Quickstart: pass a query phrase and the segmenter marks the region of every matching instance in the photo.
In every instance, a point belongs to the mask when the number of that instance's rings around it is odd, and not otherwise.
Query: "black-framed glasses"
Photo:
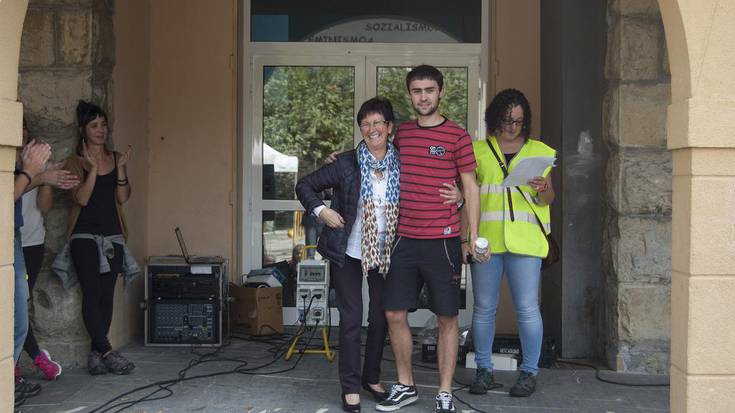
[[[388,121],[382,120],[374,120],[376,121],[368,122],[364,122],[359,124],[359,128],[362,130],[369,130],[371,127],[376,129],[379,127],[385,127],[388,123]]]
[[[506,118],[501,120],[502,125],[507,127],[514,126],[523,126],[524,120],[525,119],[521,119],[515,120],[508,118]]]

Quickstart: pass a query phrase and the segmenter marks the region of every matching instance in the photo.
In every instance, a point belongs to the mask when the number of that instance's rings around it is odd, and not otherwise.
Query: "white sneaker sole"
[[[418,400],[418,395],[407,398],[399,403],[400,404],[394,405],[386,406],[379,404],[376,405],[375,408],[378,411],[387,412],[391,412],[399,410],[401,408],[411,404]]]

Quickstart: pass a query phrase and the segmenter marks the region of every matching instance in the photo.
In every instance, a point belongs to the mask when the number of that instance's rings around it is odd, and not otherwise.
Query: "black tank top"
[[[504,153],[504,156],[506,160],[507,165],[511,165],[509,164],[511,163],[513,158],[517,155],[518,152],[514,152],[516,153]]]
[[[117,166],[115,157],[115,167],[110,173],[103,175],[98,175],[92,193],[86,206],[82,207],[78,218],[74,228],[73,233],[88,233],[107,236],[121,234],[122,232],[116,206],[117,203],[115,193],[117,185]],[[85,170],[85,177],[89,173]]]

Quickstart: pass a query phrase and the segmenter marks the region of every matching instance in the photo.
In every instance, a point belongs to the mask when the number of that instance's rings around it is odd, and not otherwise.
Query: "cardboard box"
[[[235,333],[255,335],[269,335],[277,333],[283,333],[282,298],[282,287],[258,288],[240,286],[230,283],[229,288],[230,296],[235,299],[230,305],[231,332]]]

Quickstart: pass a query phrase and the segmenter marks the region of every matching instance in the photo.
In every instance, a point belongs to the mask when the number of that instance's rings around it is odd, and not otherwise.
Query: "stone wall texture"
[[[112,2],[108,0],[30,0],[22,34],[18,92],[33,137],[41,137],[53,146],[53,159],[61,161],[73,153],[78,137],[74,110],[79,99],[91,100],[112,113],[111,81],[114,61],[113,14]],[[65,366],[84,365],[89,349],[89,339],[81,319],[81,293],[78,287],[68,291],[64,290],[58,279],[50,270],[50,264],[65,242],[68,218],[71,203],[68,193],[56,191],[54,195],[54,208],[45,216],[46,234],[44,263],[32,295],[31,323],[41,348],[47,348],[55,359]]]
[[[671,88],[662,20],[655,0],[608,0],[608,45],[605,74],[608,86],[603,110],[604,130],[610,154],[606,172],[608,208],[604,246],[605,288],[606,356],[609,366],[620,371],[662,374],[668,372],[670,339],[671,230],[672,160],[666,146],[666,110],[671,101]]]

